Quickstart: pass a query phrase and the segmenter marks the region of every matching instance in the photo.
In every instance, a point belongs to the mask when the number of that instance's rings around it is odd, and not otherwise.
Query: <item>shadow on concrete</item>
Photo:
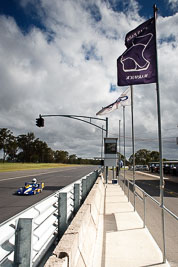
[[[159,262],[161,263],[151,264],[153,265],[149,265],[139,266],[142,267],[148,267],[155,266],[159,266],[163,264],[163,262]]]
[[[116,222],[115,217],[115,215],[113,214],[105,214],[104,217],[104,227],[105,233],[108,232],[113,232],[118,231]]]

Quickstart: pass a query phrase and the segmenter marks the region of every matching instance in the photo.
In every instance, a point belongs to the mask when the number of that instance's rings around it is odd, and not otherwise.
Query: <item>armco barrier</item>
[[[95,242],[97,235],[98,227],[99,215],[103,214],[104,210],[104,192],[105,188],[102,179],[98,178],[94,186],[90,192],[84,203],[81,207],[76,215],[53,252],[53,254],[48,260],[45,265],[45,267],[78,267],[78,266],[82,267],[91,266],[95,248]]]
[[[62,189],[53,194],[47,198],[18,214],[0,225],[0,266],[3,267],[20,266],[24,267],[37,266],[51,245],[58,238],[60,238],[67,228],[72,219],[94,184],[101,170],[101,169],[93,172]]]

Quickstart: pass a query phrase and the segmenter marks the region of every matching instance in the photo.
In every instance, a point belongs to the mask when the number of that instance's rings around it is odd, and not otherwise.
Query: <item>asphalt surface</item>
[[[72,183],[98,168],[97,166],[72,166],[70,167],[58,168],[48,169],[32,170],[24,171],[8,172],[4,172],[0,173],[0,224],[20,212],[31,206],[64,187]],[[23,186],[25,182],[31,181],[34,178],[36,178],[38,182],[44,182],[45,186],[43,192],[39,194],[35,195],[27,196],[21,196],[14,194],[18,188]]]
[[[178,267],[178,222],[171,216],[166,212],[164,212],[165,224],[165,233],[166,253],[166,257],[172,267]],[[156,241],[161,250],[163,249],[162,232],[162,222],[161,211],[160,207],[149,198],[147,196],[146,201],[146,225],[153,237]],[[160,201],[159,183],[159,179],[157,178],[146,176],[140,173],[136,173],[135,177],[137,185],[158,201]],[[178,184],[166,180],[165,184],[164,193],[164,206],[174,213],[174,214],[178,216]],[[136,209],[142,219],[144,218],[143,211],[143,202],[136,196]],[[133,175],[131,171],[126,171],[126,178],[133,180],[132,179]],[[133,205],[133,194],[130,194],[130,200]],[[125,186],[125,191],[127,195],[127,186]]]

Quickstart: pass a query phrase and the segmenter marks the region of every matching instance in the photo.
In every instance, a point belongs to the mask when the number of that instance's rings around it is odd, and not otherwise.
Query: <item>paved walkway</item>
[[[137,212],[134,212],[133,206],[129,203],[127,198],[121,188],[118,184],[112,184],[110,180],[105,189],[106,190],[105,201],[104,214],[105,215],[101,214],[98,228],[98,233],[97,240],[95,246],[95,256],[93,260],[93,267],[142,267],[151,266],[162,267],[171,266],[166,262],[164,265],[162,262],[162,254],[159,248],[149,232],[147,228],[143,228],[143,221],[139,216]]]

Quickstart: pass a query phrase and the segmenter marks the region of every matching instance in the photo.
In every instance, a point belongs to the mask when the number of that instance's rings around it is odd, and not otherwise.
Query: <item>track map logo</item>
[[[125,41],[126,49],[124,53],[117,59],[117,62],[118,86],[132,85],[137,84],[141,84],[154,83],[157,81],[156,58],[156,50],[155,27],[155,22],[153,17],[147,21],[143,23],[133,30],[126,34]]]
[[[148,45],[153,37],[153,35],[152,33],[148,33],[148,34],[141,36],[137,37],[133,40],[132,45],[121,57],[120,61],[122,64],[124,73],[125,72],[129,72],[146,70],[148,69],[150,65],[150,61],[146,59],[146,58],[144,55],[146,49]]]

